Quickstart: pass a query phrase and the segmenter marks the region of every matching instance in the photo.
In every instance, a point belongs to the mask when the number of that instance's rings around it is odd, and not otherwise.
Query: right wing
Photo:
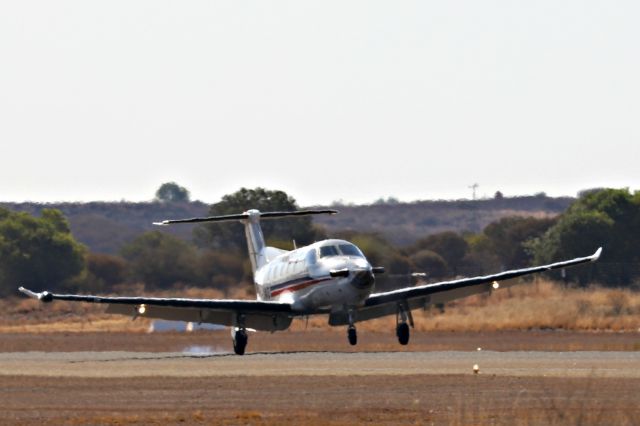
[[[215,299],[160,298],[138,297],[108,297],[88,295],[58,294],[45,291],[38,293],[20,286],[20,291],[30,297],[35,298],[43,302],[50,302],[54,300],[107,304],[107,313],[128,315],[134,317],[143,317],[200,323],[212,323],[233,326],[241,325],[248,328],[271,331],[287,329],[296,314],[289,303],[280,302],[249,300]]]
[[[362,321],[398,313],[401,309],[407,311],[423,308],[476,294],[490,292],[499,288],[510,287],[518,282],[513,281],[500,284],[500,282],[518,277],[540,272],[568,267],[598,261],[603,248],[599,248],[593,255],[555,263],[527,268],[507,271],[491,275],[467,278],[413,287],[408,287],[391,291],[371,294],[365,301],[364,306],[357,308],[356,321]],[[329,322],[333,325],[341,325],[349,323],[345,313],[332,313]]]

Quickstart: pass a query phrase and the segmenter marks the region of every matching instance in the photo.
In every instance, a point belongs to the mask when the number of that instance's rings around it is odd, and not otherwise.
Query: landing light
[[[494,289],[498,289],[500,286],[498,282],[496,281],[495,280],[492,284],[492,288]]]
[[[137,313],[140,315],[143,315],[146,311],[146,307],[143,303],[142,305],[139,305],[137,309]]]

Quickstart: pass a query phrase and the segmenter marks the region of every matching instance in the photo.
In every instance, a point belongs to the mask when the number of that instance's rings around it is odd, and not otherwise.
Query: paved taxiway
[[[371,352],[351,353],[329,352],[257,353],[240,356],[224,353],[166,353],[122,352],[26,352],[0,353],[0,376],[18,375],[52,377],[116,378],[161,376],[168,377],[271,376],[435,375],[450,374],[472,374],[473,365],[478,364],[482,375],[529,377],[575,377],[640,378],[640,352],[548,352],[442,351],[438,352]]]

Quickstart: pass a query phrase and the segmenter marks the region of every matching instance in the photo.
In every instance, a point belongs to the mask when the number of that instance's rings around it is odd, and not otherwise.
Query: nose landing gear
[[[355,314],[353,310],[349,308],[348,313],[348,319],[349,325],[347,331],[347,335],[349,343],[353,346],[357,344],[357,333],[355,325],[354,326],[355,320]]]
[[[356,329],[354,325],[350,325],[348,328],[347,333],[349,343],[353,346],[357,344],[357,333]]]

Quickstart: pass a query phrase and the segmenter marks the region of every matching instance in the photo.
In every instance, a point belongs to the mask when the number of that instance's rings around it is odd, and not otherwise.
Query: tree
[[[154,288],[167,288],[177,283],[193,283],[197,280],[198,254],[194,246],[171,235],[156,231],[151,231],[141,235],[128,244],[124,246],[121,252],[123,257],[129,262],[130,268],[129,272],[132,279],[139,280],[149,287]]]
[[[99,291],[109,291],[114,285],[126,282],[127,263],[122,257],[105,254],[93,253],[89,253],[86,258],[87,270],[88,272],[85,286],[85,289],[96,292]]]
[[[168,182],[163,184],[162,184],[156,192],[155,197],[156,201],[167,202],[190,202],[190,194],[188,190],[174,182]]]
[[[209,212],[211,216],[241,213],[250,209],[257,209],[264,212],[269,211],[293,211],[298,209],[295,199],[282,191],[259,188],[252,189],[242,188],[237,192],[223,196],[221,201],[211,206]],[[199,247],[204,247],[216,249],[232,249],[238,251],[246,247],[246,243],[244,229],[240,223],[212,223],[199,226],[194,229],[194,239]],[[312,243],[317,237],[316,228],[313,228],[311,217],[302,217],[296,218],[292,217],[279,220],[263,220],[261,224],[265,238],[272,240],[283,240],[290,241],[294,238],[299,246]]]
[[[199,283],[204,286],[209,287],[211,286],[221,288],[237,286],[246,279],[247,281],[251,282],[251,277],[245,277],[246,270],[245,263],[248,259],[244,256],[238,256],[237,254],[220,251],[206,250],[201,253],[198,260],[198,267]],[[248,269],[250,274],[250,266]]]
[[[66,219],[59,210],[44,209],[38,219],[26,213],[17,213],[0,208],[0,296],[15,293],[17,285],[39,289],[46,286],[50,291],[63,290],[77,286],[79,277],[85,270],[85,248],[73,239]]]
[[[533,256],[526,250],[525,243],[529,240],[539,237],[556,222],[554,218],[546,218],[522,217],[514,216],[503,218],[486,226],[483,232],[489,239],[489,249],[493,251],[500,259],[501,267],[510,269],[524,267],[530,265]]]
[[[451,231],[446,231],[439,233],[430,235],[417,241],[413,247],[412,252],[417,252],[421,250],[429,250],[434,252],[442,257],[453,275],[457,275],[464,262],[464,259],[469,250],[468,244],[463,237],[456,233]]]
[[[640,261],[640,253],[637,249],[640,245],[640,193],[631,194],[628,189],[607,189],[583,192],[582,197],[575,201],[550,229],[544,235],[528,244],[538,262],[549,262],[559,259],[580,256],[591,253],[599,246],[605,247],[600,262],[571,270],[570,278],[584,284],[594,281],[612,285],[629,285],[640,278],[637,266]]]
[[[423,249],[411,255],[410,259],[415,265],[418,271],[426,273],[428,278],[439,279],[448,275],[449,273],[447,264],[443,257],[434,251]]]

